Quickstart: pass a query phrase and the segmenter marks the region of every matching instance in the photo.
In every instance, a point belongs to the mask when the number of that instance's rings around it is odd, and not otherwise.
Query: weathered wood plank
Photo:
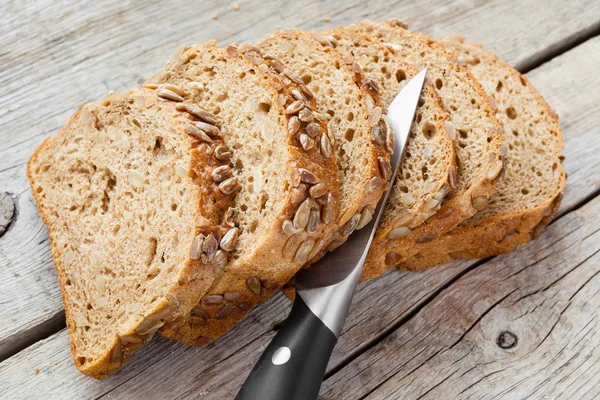
[[[211,398],[230,398],[238,388],[262,349],[274,334],[272,326],[283,319],[289,311],[290,303],[280,295],[257,308],[228,334],[213,344],[197,349],[171,342],[157,337],[138,354],[132,362],[126,365],[120,373],[100,383],[79,373],[73,365],[68,348],[68,332],[63,330],[48,339],[35,344],[0,363],[0,398],[34,399],[42,389],[50,397],[60,395],[60,399],[96,398],[104,393],[111,398],[129,398],[135,394],[136,398],[153,398],[160,394],[174,398],[198,398],[200,393],[211,393]],[[360,286],[343,334],[332,359],[333,364],[338,363],[350,352],[363,342],[375,336],[390,325],[398,318],[419,305],[447,280],[452,278],[469,264],[452,264],[435,271],[413,273],[389,271],[388,275]],[[406,294],[406,301],[393,301],[388,289],[391,283],[396,291]],[[31,377],[26,385],[22,385],[24,377]],[[378,312],[377,320],[371,315],[373,311]],[[379,304],[378,308],[372,309],[372,302]],[[35,368],[40,368],[39,374],[35,376]]]
[[[598,389],[596,375],[600,358],[600,196],[576,211],[569,213],[550,227],[540,239],[513,253],[496,258],[465,275],[424,308],[409,322],[326,381],[322,392],[327,399],[361,399],[365,397],[376,399],[415,399],[462,398],[493,399],[500,398],[519,399],[528,397],[557,399],[592,398],[589,391]],[[511,347],[511,337],[518,341]]]
[[[299,3],[276,1],[268,3],[251,0],[240,3],[240,11],[234,11],[228,2],[151,1],[141,2],[113,0],[105,2],[23,2],[9,1],[0,3],[0,13],[4,18],[0,30],[0,83],[4,89],[0,95],[0,191],[10,192],[19,210],[10,229],[0,240],[0,318],[11,323],[0,326],[0,359],[60,327],[62,315],[59,291],[49,252],[47,233],[40,221],[25,178],[25,164],[35,147],[46,137],[54,134],[66,117],[82,102],[100,99],[110,89],[118,90],[135,85],[161,65],[167,54],[183,42],[200,42],[214,37],[221,42],[255,40],[277,27],[299,26],[309,29],[326,28],[367,18],[400,17],[410,22],[414,28],[441,37],[460,32],[482,42],[511,62],[519,64],[530,62],[549,49],[559,47],[597,28],[600,3],[588,0],[568,3],[556,0],[547,3],[542,14],[537,2],[454,2],[429,0],[420,2],[418,7],[410,2],[312,1]],[[322,21],[328,15],[332,22]]]
[[[65,399],[104,395],[115,398],[139,395],[148,397],[160,393],[169,393],[172,397],[197,398],[202,393],[209,393],[216,398],[226,398],[237,389],[271,336],[270,325],[285,316],[289,305],[282,299],[276,299],[260,307],[231,332],[213,346],[197,349],[188,348],[156,339],[130,364],[118,375],[100,383],[91,380],[78,373],[72,365],[68,354],[66,332],[62,331],[52,339],[40,346],[35,345],[0,364],[0,387],[6,387],[6,395],[23,398],[32,397],[42,389],[61,394]],[[587,146],[594,146],[593,137],[598,135],[599,106],[592,93],[581,88],[600,86],[600,73],[596,71],[594,62],[579,62],[583,55],[598,53],[600,38],[571,51],[556,60],[529,74],[530,79],[549,99],[558,110],[565,128],[567,165],[571,173],[569,185],[577,189],[568,191],[565,197],[563,211],[600,189],[600,182],[577,185],[584,174],[571,169],[571,159],[587,157],[587,161],[577,160],[577,166],[590,165],[594,173],[594,150],[584,151],[572,144],[585,137]],[[335,351],[330,367],[335,368],[345,361],[349,353],[378,337],[383,332],[391,328],[409,312],[445,285],[447,281],[467,270],[469,264],[461,263],[419,273],[398,273],[391,271],[385,276],[360,286],[342,336]],[[458,297],[453,306],[457,315],[471,295],[472,291],[458,290],[452,286],[441,293],[443,297],[449,290]],[[563,78],[576,65],[580,66],[577,74],[584,80],[574,87],[570,81]],[[41,373],[28,381],[28,385],[22,385],[18,376],[27,376],[40,365]],[[494,290],[484,293],[481,305],[492,300]],[[411,323],[419,326],[421,312]],[[529,279],[518,282],[526,289]],[[61,364],[53,367],[52,362],[59,359]],[[47,357],[48,354],[60,354],[60,357]],[[570,100],[561,103],[561,95]]]

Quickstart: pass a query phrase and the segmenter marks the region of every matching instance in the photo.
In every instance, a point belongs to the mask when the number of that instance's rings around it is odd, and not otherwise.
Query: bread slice
[[[365,226],[371,219],[376,205],[387,186],[387,182],[391,177],[389,155],[393,148],[393,135],[385,122],[385,112],[379,100],[379,89],[373,81],[366,80],[359,65],[349,56],[344,56],[335,49],[335,39],[315,33],[309,33],[294,29],[278,32],[260,41],[258,45],[267,52],[272,53],[294,71],[315,95],[318,107],[325,112],[337,159],[340,189],[340,216],[335,222],[337,229],[328,236],[324,236],[320,242],[321,251],[311,258],[312,263],[323,255],[326,249],[331,250],[343,243],[352,232]]]
[[[405,154],[387,206],[389,215],[396,215],[394,210],[403,209],[405,215],[409,215],[413,224],[418,225],[434,214],[440,207],[445,195],[449,190],[449,176],[455,174],[455,158],[454,143],[443,127],[449,117],[431,82],[426,82],[423,88],[421,98],[417,107],[415,118],[406,147]],[[419,72],[396,50],[372,39],[368,36],[356,31],[340,28],[326,33],[336,39],[336,49],[343,53],[348,53],[359,63],[367,78],[375,81],[380,89],[380,98],[386,108],[410,79]],[[408,192],[413,200],[404,207]]]
[[[313,95],[295,75],[287,70],[278,59],[261,56],[261,49],[246,44],[222,49],[208,44],[181,49],[163,71],[157,72],[146,85],[169,84],[185,88],[188,104],[193,107],[197,104],[214,114],[222,123],[221,134],[230,150],[230,161],[238,188],[230,208],[223,207],[221,215],[231,226],[231,230],[221,238],[221,249],[230,253],[228,261],[206,293],[198,292],[194,309],[187,315],[161,328],[160,335],[192,345],[203,345],[225,333],[255,305],[279,290],[319,249],[319,240],[334,229],[337,216],[339,195],[336,164],[325,122],[316,106]],[[214,170],[210,173],[220,181],[230,175],[221,176]]]
[[[445,233],[487,206],[502,168],[500,149],[502,132],[486,94],[479,84],[453,54],[445,50],[441,44],[420,34],[408,31],[405,25],[394,20],[381,23],[367,22],[347,28],[365,33],[395,49],[418,69],[426,67],[428,79],[433,83],[452,120],[445,123],[445,130],[452,138],[456,137],[457,173],[450,186],[451,190],[438,213],[420,225],[414,224],[405,209],[413,200],[408,190],[402,205],[386,213],[373,243],[361,279],[372,278],[420,251],[424,244]]]
[[[457,259],[474,259],[509,252],[518,246],[535,238],[548,223],[558,209],[566,181],[565,169],[562,163],[563,139],[557,115],[525,77],[494,55],[484,51],[480,45],[461,39],[444,41],[445,46],[456,53],[495,101],[498,108],[497,116],[507,132],[503,143],[508,149],[503,177],[491,198],[489,206],[445,235],[425,245],[417,255],[403,263],[402,268],[422,269],[450,262]]]
[[[190,253],[200,229],[220,230],[213,219],[207,227],[198,228],[195,222],[199,216],[215,214],[215,204],[228,202],[231,196],[209,189],[204,175],[192,172],[209,164],[213,167],[224,163],[207,155],[223,143],[217,136],[209,143],[200,143],[187,133],[191,114],[176,109],[176,102],[169,100],[169,95],[179,96],[170,90],[161,90],[139,89],[112,94],[102,103],[84,105],[71,117],[55,137],[46,140],[34,153],[28,163],[28,176],[41,215],[49,230],[52,252],[59,278],[71,341],[72,356],[77,367],[85,374],[102,379],[117,371],[165,322],[187,313],[194,305],[198,294],[206,291],[214,278],[215,263],[203,264]]]

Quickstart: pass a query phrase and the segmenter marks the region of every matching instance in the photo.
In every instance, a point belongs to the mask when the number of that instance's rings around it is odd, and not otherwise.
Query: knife
[[[329,253],[309,268],[301,271],[295,276],[296,296],[291,312],[285,322],[261,356],[236,397],[236,400],[313,400],[317,399],[329,359],[343,327],[369,248],[382,215],[398,171],[398,167],[411,126],[425,77],[427,71],[423,70],[410,80],[387,108],[391,127],[395,135],[395,148],[391,160],[393,175],[389,186],[374,213],[376,217],[362,229],[353,233],[344,244],[334,251]]]

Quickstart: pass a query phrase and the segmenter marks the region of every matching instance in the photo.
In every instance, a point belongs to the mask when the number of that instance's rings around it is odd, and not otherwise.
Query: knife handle
[[[264,352],[251,372],[235,399],[240,400],[313,400],[317,399],[326,368],[337,339],[331,330],[312,312],[299,295],[296,295],[293,307],[287,319]]]

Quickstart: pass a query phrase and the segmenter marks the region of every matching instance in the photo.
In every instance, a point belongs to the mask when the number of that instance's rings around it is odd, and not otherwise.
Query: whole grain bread
[[[231,45],[224,49],[209,45],[186,47],[177,52],[165,68],[149,79],[147,85],[169,84],[184,88],[187,92],[186,99],[192,107],[198,105],[214,114],[222,122],[221,135],[231,151],[229,156],[232,170],[223,175],[215,171],[204,171],[216,180],[236,179],[235,196],[230,206],[222,208],[219,213],[231,226],[231,230],[221,238],[221,249],[229,253],[228,260],[206,293],[198,292],[195,306],[188,314],[161,328],[160,335],[192,345],[203,345],[225,333],[255,305],[278,291],[319,249],[319,241],[334,229],[338,211],[338,173],[326,122],[317,107],[313,94],[294,73],[287,69],[281,61],[248,44]]]
[[[395,49],[418,69],[426,67],[428,79],[433,83],[452,120],[445,123],[446,133],[452,138],[456,138],[457,174],[450,181],[449,190],[440,210],[433,216],[420,225],[414,224],[406,210],[413,200],[409,193],[401,204],[385,213],[373,243],[363,271],[362,280],[372,278],[419,252],[424,244],[442,235],[487,206],[502,169],[500,147],[503,134],[487,95],[481,86],[453,54],[445,50],[441,44],[423,35],[408,31],[406,25],[398,21],[387,21],[382,23],[368,22],[346,28],[367,34]]]
[[[439,208],[449,188],[449,177],[455,175],[455,161],[454,140],[445,132],[444,125],[449,118],[432,83],[428,81],[424,84],[415,115],[415,120],[411,128],[402,163],[388,202],[388,212],[393,215],[396,209],[402,208],[405,216],[409,216],[413,224],[418,225],[434,214]],[[342,28],[326,32],[336,39],[336,49],[344,53],[349,53],[362,68],[367,78],[375,81],[380,89],[380,97],[383,105],[387,107],[410,79],[419,72],[394,48],[381,43],[362,33]],[[405,201],[409,195],[413,198],[410,202]]]
[[[328,250],[332,250],[343,243],[354,230],[362,228],[371,220],[376,204],[387,187],[391,174],[389,156],[393,148],[393,135],[385,122],[385,110],[381,106],[378,87],[374,81],[366,79],[359,65],[348,55],[343,55],[335,49],[336,40],[330,36],[292,29],[278,32],[260,41],[258,46],[273,54],[295,72],[316,96],[317,105],[329,121],[328,125],[331,135],[339,173],[340,195],[340,217],[335,221],[336,229],[330,235],[322,237],[319,243],[320,251],[310,258],[311,263],[317,260]]]
[[[460,38],[444,41],[445,46],[455,52],[498,105],[497,115],[506,132],[504,144],[508,150],[506,155],[504,175],[490,199],[490,205],[445,235],[425,245],[417,255],[403,263],[401,267],[413,269],[423,269],[461,259],[481,258],[508,252],[520,245],[534,239],[549,222],[558,209],[566,181],[565,169],[562,163],[563,139],[557,115],[524,76],[494,55],[483,50],[480,45]]]
[[[195,223],[199,215],[214,215],[215,204],[228,202],[231,196],[208,189],[205,175],[192,172],[207,165],[216,166],[227,164],[206,156],[224,143],[217,135],[207,144],[187,133],[193,116],[184,110],[179,112],[171,99],[180,97],[169,86],[156,89],[139,89],[109,95],[102,103],[84,105],[71,117],[55,137],[45,140],[28,162],[28,176],[41,215],[49,230],[52,252],[60,282],[74,362],[83,373],[101,379],[115,372],[166,322],[185,314],[194,306],[198,293],[204,293],[213,281],[217,263],[204,264],[190,253],[199,229],[220,230],[214,219],[200,229]]]

